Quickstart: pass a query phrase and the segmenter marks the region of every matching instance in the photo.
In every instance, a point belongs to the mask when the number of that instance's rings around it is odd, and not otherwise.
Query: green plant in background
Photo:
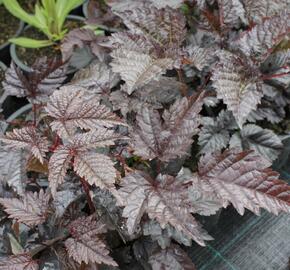
[[[37,48],[44,47],[52,45],[56,42],[62,40],[64,36],[67,31],[64,27],[64,23],[67,16],[72,10],[82,4],[84,0],[41,0],[41,3],[35,4],[35,10],[34,14],[30,14],[25,11],[19,4],[17,0],[0,0],[0,3],[3,2],[8,11],[16,17],[22,20],[28,24],[38,29],[46,35],[48,39],[46,40],[39,40],[23,37],[13,38],[9,40],[11,42],[15,44],[23,47],[32,48]]]

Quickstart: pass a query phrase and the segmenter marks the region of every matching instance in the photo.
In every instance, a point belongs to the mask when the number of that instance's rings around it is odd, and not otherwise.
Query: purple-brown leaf
[[[100,127],[111,127],[115,125],[125,125],[122,120],[107,107],[100,104],[100,100],[97,98],[93,98],[87,99],[85,89],[78,87],[72,86],[63,87],[52,95],[47,105],[46,109],[47,113],[55,119],[51,124],[52,129],[58,133],[62,137],[67,137],[72,136],[76,128],[78,128],[94,130]]]
[[[14,219],[29,226],[32,226],[44,223],[46,219],[48,207],[49,199],[49,195],[42,190],[38,193],[34,193],[30,192],[25,193],[21,199],[11,198],[13,199],[7,198],[0,198],[0,204],[4,205],[5,210],[9,215],[9,217]]]
[[[44,161],[45,153],[48,152],[48,148],[49,144],[48,140],[39,133],[38,132],[35,127],[25,127],[20,129],[15,129],[14,128],[12,132],[7,132],[4,137],[1,137],[0,140],[7,144],[8,147],[16,149],[25,149],[29,150],[43,165]]]
[[[151,219],[156,219],[162,228],[164,229],[167,224],[172,225],[177,230],[181,232],[201,245],[205,245],[204,240],[211,240],[212,238],[205,232],[201,228],[199,224],[191,214],[194,210],[188,196],[189,194],[187,186],[183,181],[177,181],[174,177],[167,175],[159,175],[157,179],[153,179],[148,175],[141,172],[136,172],[125,177],[121,183],[121,187],[118,191],[124,202],[124,209],[123,216],[127,218],[127,225],[129,233],[133,234],[142,217],[146,212]]]
[[[31,72],[26,73],[18,67],[13,63],[12,63],[10,68],[7,69],[5,77],[5,81],[3,83],[4,88],[7,94],[20,97],[25,97],[29,98],[32,102],[46,102],[48,97],[63,83],[66,78],[66,71],[63,63],[56,58],[50,59],[45,57],[39,59],[33,64]]]
[[[0,259],[0,269],[3,270],[38,270],[39,268],[38,263],[32,259],[30,255],[28,254],[18,254],[18,255],[1,258]]]
[[[69,255],[71,257],[76,261],[81,264],[83,262],[87,264],[90,263],[106,264],[107,265],[117,266],[117,263],[109,256],[109,252],[104,242],[101,240],[100,235],[105,233],[106,231],[105,225],[100,222],[96,222],[92,216],[86,218],[84,217],[78,219],[72,222],[69,226],[71,237],[65,241],[65,245]]]
[[[236,149],[226,151],[222,154],[218,153],[205,155],[200,161],[199,166],[199,179],[212,189],[212,192],[217,194],[220,198],[233,204],[233,205],[242,216],[246,208],[258,215],[261,207],[272,213],[277,214],[280,212],[285,212],[290,213],[290,186],[286,183],[279,179],[279,174],[268,167],[271,165],[267,160],[256,154],[252,151],[240,152]]]

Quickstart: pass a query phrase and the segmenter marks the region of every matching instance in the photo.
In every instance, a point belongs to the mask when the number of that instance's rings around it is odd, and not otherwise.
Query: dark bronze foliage
[[[89,3],[89,22],[94,24],[70,31],[60,45],[64,62],[73,58],[76,48],[90,50],[89,65],[70,77],[66,73],[66,65],[56,59],[43,58],[36,61],[30,72],[24,72],[13,63],[7,71],[3,85],[5,94],[26,98],[30,104],[1,122],[0,147],[0,204],[3,209],[0,213],[0,230],[4,237],[0,241],[0,268],[6,270],[37,270],[47,263],[55,269],[72,269],[93,270],[104,264],[115,269],[122,269],[123,261],[131,265],[142,264],[146,269],[161,270],[196,270],[195,266],[180,245],[190,246],[194,241],[202,246],[213,239],[198,221],[197,215],[210,216],[231,204],[242,216],[247,209],[258,215],[262,208],[276,215],[282,212],[290,214],[290,188],[271,167],[283,148],[283,142],[290,136],[285,133],[290,102],[289,1],[251,0],[201,0],[193,1],[171,0],[164,1],[122,0],[93,1]]]

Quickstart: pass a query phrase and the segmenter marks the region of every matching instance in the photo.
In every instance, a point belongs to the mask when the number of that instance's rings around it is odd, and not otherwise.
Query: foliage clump
[[[96,36],[91,28],[77,29],[68,34],[62,44],[63,61],[39,59],[30,73],[23,72],[13,64],[7,71],[4,87],[7,94],[26,98],[31,105],[31,112],[23,119],[1,123],[5,131],[1,134],[0,157],[1,175],[0,203],[3,207],[1,227],[5,241],[9,243],[0,260],[1,269],[24,269],[35,270],[53,264],[54,269],[96,269],[97,265],[106,265],[112,269],[122,269],[122,256],[114,256],[114,250],[125,245],[133,245],[135,264],[151,265],[152,269],[196,269],[193,263],[182,249],[182,245],[190,246],[193,241],[203,246],[213,238],[202,227],[196,215],[210,216],[231,204],[242,216],[247,209],[258,215],[262,208],[276,215],[282,212],[290,213],[290,188],[271,167],[283,147],[282,138],[271,129],[274,125],[283,127],[289,112],[289,50],[290,14],[288,1],[246,0],[151,1],[111,0],[106,3],[89,3],[94,10],[87,20],[110,32],[109,36]],[[67,77],[65,61],[71,57],[76,46],[90,51],[91,63],[87,68],[78,71],[70,81]]]

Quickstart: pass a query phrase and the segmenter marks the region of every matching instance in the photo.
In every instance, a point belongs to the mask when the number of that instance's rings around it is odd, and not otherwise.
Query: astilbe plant
[[[74,30],[63,40],[62,49],[64,63],[72,55],[75,46],[91,50],[93,59],[88,67],[77,72],[70,81],[66,75],[66,66],[59,60],[38,59],[30,73],[24,72],[13,64],[7,71],[4,87],[7,94],[27,98],[33,109],[24,117],[2,123],[0,162],[1,168],[1,230],[2,234],[0,268],[8,270],[22,269],[37,270],[46,266],[55,269],[102,269],[100,265],[107,265],[108,269],[123,269],[121,255],[115,257],[117,248],[127,245],[134,245],[135,264],[147,264],[154,269],[195,269],[194,264],[182,249],[182,245],[190,246],[193,240],[203,246],[212,238],[202,227],[195,215],[211,216],[230,204],[242,215],[247,209],[258,215],[262,208],[276,215],[282,212],[290,213],[290,187],[279,178],[279,174],[271,169],[272,162],[277,158],[283,145],[279,136],[270,127],[284,126],[285,117],[289,112],[289,48],[289,2],[264,0],[162,1],[112,1],[93,5],[95,9],[87,20],[113,31],[110,36],[97,38],[89,28]],[[138,253],[140,244],[147,254]]]

